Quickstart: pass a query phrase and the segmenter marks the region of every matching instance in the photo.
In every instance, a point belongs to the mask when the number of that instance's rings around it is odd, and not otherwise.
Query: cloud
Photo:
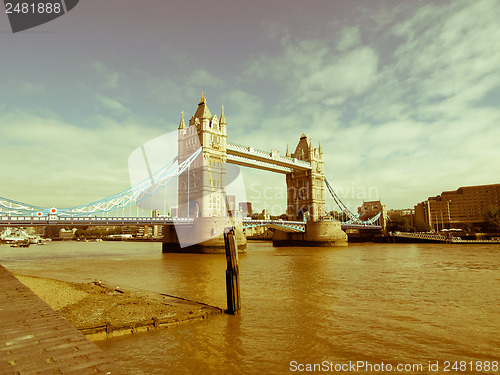
[[[276,80],[282,85],[289,88],[294,88],[303,77],[309,75],[313,72],[321,67],[325,58],[331,50],[325,45],[323,41],[311,39],[293,43],[285,38],[282,41],[277,55],[273,55],[261,54],[253,60],[248,63],[243,74],[245,78],[250,79],[255,78]]]
[[[253,79],[272,80],[278,82],[282,88],[286,90],[287,95],[283,110],[290,111],[308,106],[312,106],[309,112],[341,105],[347,100],[362,94],[375,84],[378,78],[378,54],[371,46],[361,45],[361,33],[358,27],[349,27],[342,30],[339,34],[339,41],[329,37],[322,40],[317,38],[293,42],[285,38],[282,42],[282,46],[278,55],[274,56],[262,55],[249,63],[243,76]]]
[[[338,106],[348,99],[363,93],[375,83],[377,79],[377,70],[378,58],[376,53],[371,47],[360,47],[350,52],[337,57],[332,56],[331,62],[327,63],[323,67],[300,80],[297,90],[298,103],[313,103],[328,106]]]
[[[94,126],[80,127],[49,117],[39,117],[16,111],[0,115],[0,158],[9,161],[2,164],[1,196],[35,205],[64,207],[88,203],[123,190],[128,186],[127,158],[130,152],[139,145],[159,134],[157,130],[149,128],[147,122],[134,118],[118,122],[108,117],[90,115],[89,120]]]
[[[281,52],[276,56],[261,56],[249,65],[247,73],[259,78],[277,81],[287,92],[287,102],[278,103],[273,114],[262,119],[269,134],[296,133],[302,126],[316,142],[320,140],[325,151],[327,176],[345,190],[353,185],[366,188],[376,187],[389,206],[395,208],[410,207],[429,196],[464,185],[484,184],[498,182],[494,177],[499,175],[497,138],[499,134],[500,109],[488,103],[498,102],[500,51],[492,47],[491,41],[500,39],[499,10],[494,1],[460,2],[427,5],[415,11],[397,8],[398,23],[388,28],[391,22],[381,20],[376,37],[380,44],[364,45],[360,42],[366,29],[362,24],[341,29],[335,51],[331,38],[297,41],[284,40]],[[390,55],[384,55],[384,65],[379,64],[381,51],[390,51]],[[261,143],[270,144],[274,138],[267,137]],[[284,137],[276,137],[276,144]]]
[[[407,39],[395,52],[395,56],[398,60],[399,70],[417,83],[421,102],[430,101],[438,101],[460,95],[466,101],[460,104],[479,100],[494,87],[498,86],[498,66],[500,66],[500,50],[493,47],[491,41],[500,39],[500,27],[498,23],[500,9],[495,1],[484,0],[476,2],[455,2],[448,7],[438,7],[434,5],[426,5],[413,17],[395,26],[392,32]],[[473,95],[466,96],[472,89]]]
[[[39,84],[37,84],[29,82],[21,82],[17,84],[18,90],[18,94],[21,95],[42,95],[46,93],[46,91],[45,87]]]
[[[250,140],[254,133],[260,133],[260,139],[262,137],[260,132],[264,113],[264,106],[261,98],[242,90],[231,90],[221,96],[225,107],[225,116],[228,123],[228,132],[234,138]],[[219,111],[215,112],[215,110],[213,111],[219,115]]]
[[[204,69],[197,69],[191,73],[186,82],[186,87],[203,87],[207,89],[220,87],[223,81],[206,70]]]
[[[104,109],[105,111],[110,112],[113,114],[120,115],[125,115],[130,113],[130,110],[123,105],[123,104],[116,100],[106,96],[98,94],[96,99],[100,107]]]
[[[201,93],[205,92],[205,96],[210,98],[210,94],[216,92],[225,92],[225,81],[221,78],[206,70],[201,68],[190,71],[187,75],[183,74],[177,75],[170,74],[165,77],[160,77],[145,71],[140,71],[139,75],[143,83],[146,95],[156,103],[167,104],[175,106],[179,114],[181,110],[187,110],[186,105],[196,106],[197,102],[193,103],[195,100],[199,100]]]
[[[340,39],[337,45],[337,50],[344,51],[355,46],[359,45],[361,41],[361,36],[360,31],[358,27],[347,27],[342,30],[342,33]]]
[[[100,61],[95,61],[90,65],[93,70],[100,76],[101,80],[101,84],[104,88],[109,89],[115,89],[119,88],[120,84],[120,74],[107,67]]]

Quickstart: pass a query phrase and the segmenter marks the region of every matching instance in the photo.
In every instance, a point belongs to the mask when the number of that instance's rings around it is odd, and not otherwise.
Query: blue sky
[[[30,31],[12,34],[5,14],[0,16],[0,155],[1,159],[0,196],[38,205],[61,207],[82,204],[113,194],[129,186],[127,160],[133,150],[149,140],[176,129],[183,109],[190,118],[203,91],[212,112],[220,115],[220,106],[225,105],[229,141],[265,150],[295,148],[302,130],[324,149],[326,176],[352,208],[366,200],[380,198],[390,208],[406,208],[441,192],[462,186],[499,183],[500,93],[500,1],[318,1],[169,1],[85,0],[63,17]],[[244,170],[249,190],[257,191],[269,185],[277,188],[258,204],[259,209],[281,202],[285,176],[260,171]]]

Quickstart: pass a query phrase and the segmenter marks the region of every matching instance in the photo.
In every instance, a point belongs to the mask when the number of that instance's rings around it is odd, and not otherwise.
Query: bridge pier
[[[278,247],[292,246],[305,247],[321,247],[348,246],[348,240],[347,235],[341,228],[341,223],[337,220],[307,221],[305,232],[286,232],[277,230],[273,238],[273,246]]]
[[[163,232],[162,253],[225,253],[224,229],[228,227],[234,227],[238,246],[238,252],[242,253],[246,251],[246,238],[244,233],[241,218],[239,221],[228,217],[200,217],[194,219],[193,224],[185,225],[168,225],[164,227]]]

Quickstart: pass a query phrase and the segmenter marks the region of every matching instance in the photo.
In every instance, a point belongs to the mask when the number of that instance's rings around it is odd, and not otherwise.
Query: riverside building
[[[416,223],[424,223],[436,230],[455,228],[464,229],[469,226],[474,227],[484,227],[486,224],[485,214],[490,206],[500,206],[500,184],[461,187],[455,191],[446,191],[435,197],[430,197],[425,201],[420,203],[415,206],[415,219]]]

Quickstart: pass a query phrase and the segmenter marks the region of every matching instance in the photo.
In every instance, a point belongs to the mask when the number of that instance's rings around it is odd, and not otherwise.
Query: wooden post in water
[[[235,315],[239,313],[241,308],[240,293],[239,278],[238,255],[237,243],[234,228],[225,231],[224,235],[225,243],[225,248],[227,264],[226,276],[227,308],[226,312],[229,314]]]

